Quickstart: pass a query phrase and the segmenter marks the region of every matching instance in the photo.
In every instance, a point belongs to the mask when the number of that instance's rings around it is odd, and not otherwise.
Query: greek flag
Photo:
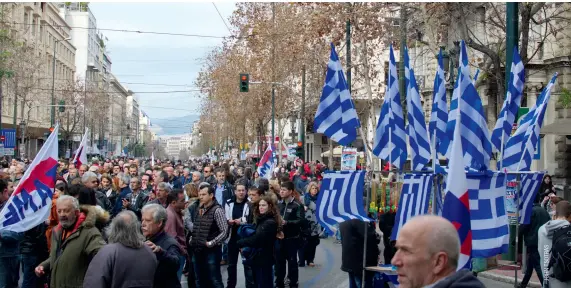
[[[474,87],[476,84],[476,82],[479,76],[480,70],[481,69],[477,69],[477,70],[474,76],[473,81],[472,80]]]
[[[491,136],[491,141],[494,147],[494,151],[502,152],[501,145],[508,141],[511,133],[512,127],[517,115],[521,102],[525,79],[524,65],[521,59],[516,47],[514,47],[513,61],[511,65],[510,79],[508,83],[508,87],[506,97],[502,108]]]
[[[550,96],[551,90],[559,74],[555,73],[548,85],[547,85],[538,98],[536,103],[519,123],[517,130],[509,139],[504,150],[503,161],[503,167],[511,171],[529,171],[533,157],[535,148],[539,139],[539,132],[542,125],[545,112]]]
[[[404,180],[401,192],[400,200],[398,205],[397,214],[395,220],[395,224],[392,231],[391,237],[392,241],[397,239],[399,231],[406,222],[416,216],[426,214],[428,213],[429,204],[434,174],[418,174],[410,173],[404,175]]]
[[[316,217],[320,225],[326,229],[329,233],[333,234],[337,229],[335,225],[344,221],[353,219],[357,219],[368,222],[371,221],[367,216],[365,209],[365,204],[363,200],[364,182],[365,171],[339,171],[337,172],[325,172],[316,205]]]
[[[449,142],[444,140],[447,136],[446,131],[446,127],[448,119],[448,115],[446,99],[445,77],[444,73],[442,51],[441,49],[438,56],[438,66],[434,82],[432,111],[429,126],[429,131],[431,139],[431,143],[436,146],[431,148],[445,156],[448,147],[446,146]],[[433,158],[437,159],[436,152]]]
[[[357,136],[357,129],[360,125],[356,110],[355,110],[341,64],[333,44],[331,44],[331,52],[326,75],[325,84],[323,88],[321,98],[315,115],[314,126],[314,131],[323,134],[343,146],[347,146],[353,142]]]
[[[398,77],[396,67],[396,63],[393,51],[392,45],[390,46],[389,65],[387,80],[387,87],[376,130],[375,139],[373,149],[373,154],[382,159],[389,162],[401,170],[406,162],[407,154],[406,133],[404,129],[404,121],[398,85]]]
[[[479,171],[487,170],[491,156],[492,148],[486,119],[484,113],[482,102],[471,80],[470,75],[467,52],[465,42],[461,40],[461,51],[459,61],[459,72],[455,86],[450,107],[450,112],[448,117],[447,130],[448,138],[452,141],[456,119],[456,115],[460,113],[461,126],[464,128],[461,131],[464,165]],[[450,153],[450,145],[446,157],[451,160]],[[458,109],[459,105],[462,109]],[[463,102],[460,105],[459,101]]]
[[[470,206],[470,218],[472,233],[472,257],[490,257],[508,252],[509,236],[508,217],[506,212],[504,199],[506,190],[505,173],[473,173],[469,172],[467,175],[468,191]]]
[[[519,224],[529,224],[532,212],[533,206],[534,201],[537,195],[538,190],[544,177],[544,173],[535,173],[533,174],[523,174],[521,180],[521,187],[520,191],[518,195],[519,199],[519,207],[520,211],[519,216]]]
[[[410,69],[410,80],[408,88],[407,102],[408,120],[408,131],[409,141],[411,148],[411,152],[412,168],[419,171],[423,169],[426,164],[431,160],[431,152],[428,134],[420,97],[413,69]]]

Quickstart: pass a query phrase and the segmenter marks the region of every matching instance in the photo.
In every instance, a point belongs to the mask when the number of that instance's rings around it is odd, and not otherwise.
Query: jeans
[[[362,274],[361,272],[357,273],[349,272],[349,288],[361,288],[362,282]],[[372,283],[373,285],[374,272],[366,271],[365,274],[365,283],[363,287],[364,288],[373,288]]]
[[[32,254],[21,254],[21,262],[23,275],[22,288],[36,288],[43,287],[44,280],[38,278],[35,274],[35,268],[41,263],[36,255]]]
[[[273,265],[261,265],[260,267],[256,266],[254,270],[255,273],[256,285],[255,287],[262,288],[273,288]]]
[[[224,288],[220,268],[221,254],[221,249],[218,245],[217,247],[209,248],[203,247],[199,249],[195,249],[193,252],[193,263],[195,272],[196,280],[196,287],[201,288],[205,287],[220,288]]]
[[[335,237],[337,241],[341,241],[341,234],[339,229],[339,225],[336,225],[337,229],[337,231],[335,233]]]
[[[227,244],[222,244],[222,255],[221,257],[222,261],[226,261],[227,263],[228,257],[228,249]]]
[[[227,288],[235,288],[237,283],[237,263],[239,259],[239,255],[240,251],[235,241],[232,241],[227,244],[228,250],[228,269],[227,267],[228,275]],[[243,264],[244,270],[244,275],[245,283],[247,288],[251,288],[255,287],[253,271],[252,267],[248,265]]]
[[[541,283],[543,283],[543,275],[541,269],[540,261],[540,257],[537,246],[528,246],[527,249],[528,253],[526,269],[524,276],[521,282],[521,287],[526,287],[533,273],[534,268]]]
[[[177,272],[177,277],[179,280],[180,282],[182,275],[183,271],[185,263],[186,263],[186,257],[185,255],[181,255],[180,257],[179,255],[179,268]]]
[[[300,238],[290,238],[279,241],[280,246],[276,256],[276,272],[275,270],[276,277],[275,284],[276,282],[276,287],[280,288],[284,287],[284,281],[286,274],[286,261],[287,263],[287,267],[288,277],[290,281],[289,287],[293,288],[298,286],[298,269],[297,254]]]
[[[298,247],[299,247],[297,252],[298,254],[298,261],[299,267],[303,267],[306,265],[305,256],[307,244],[307,239],[303,238],[300,238],[300,241]]]
[[[19,256],[12,256],[10,257],[0,257],[0,288],[17,288],[19,279]]]

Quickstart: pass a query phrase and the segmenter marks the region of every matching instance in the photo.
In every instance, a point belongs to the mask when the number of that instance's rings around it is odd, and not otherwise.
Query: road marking
[[[322,278],[327,277],[328,275],[331,271],[333,267],[334,258],[332,253],[331,253],[330,249],[323,245],[317,247],[323,249],[326,257],[326,262],[322,269],[321,270],[318,275],[315,276],[309,280],[303,283],[303,287],[311,287],[316,284],[320,282]],[[347,287],[349,286],[344,286]]]

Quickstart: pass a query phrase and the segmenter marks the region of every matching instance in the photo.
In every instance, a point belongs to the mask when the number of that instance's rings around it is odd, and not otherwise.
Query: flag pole
[[[364,237],[363,260],[362,283],[362,287],[364,287],[365,277],[365,273],[367,249],[368,222],[365,222]],[[365,135],[361,126],[359,128],[359,132],[362,138],[366,156],[367,157],[366,166],[365,164],[366,169],[370,167],[369,165],[373,165],[372,157],[369,153],[367,142]],[[372,182],[372,177],[369,185],[369,189],[366,189],[366,197],[365,201],[366,205],[366,214],[368,215],[370,204],[369,202],[371,198]],[[370,169],[373,174],[375,169]]]
[[[438,214],[436,212],[436,200],[437,194],[436,196],[437,190],[436,186],[437,184],[437,178],[436,167],[437,155],[435,146],[436,140],[436,126],[433,132],[431,152],[432,150],[432,160],[433,180],[433,185],[432,190],[433,188],[432,199],[432,214],[434,215]]]
[[[504,142],[505,134],[503,130],[502,132],[501,143],[500,152],[500,156],[499,154],[500,160],[500,167],[499,171],[501,171],[503,168],[503,160],[504,146]],[[507,114],[507,109],[506,112]],[[505,115],[504,116],[505,118]],[[518,170],[519,172],[519,169]]]

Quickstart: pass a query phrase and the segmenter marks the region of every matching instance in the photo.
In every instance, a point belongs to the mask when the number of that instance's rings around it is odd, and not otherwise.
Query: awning
[[[554,123],[547,125],[543,126],[539,134],[565,135],[571,135],[571,118],[564,118],[562,119],[557,119]]]

